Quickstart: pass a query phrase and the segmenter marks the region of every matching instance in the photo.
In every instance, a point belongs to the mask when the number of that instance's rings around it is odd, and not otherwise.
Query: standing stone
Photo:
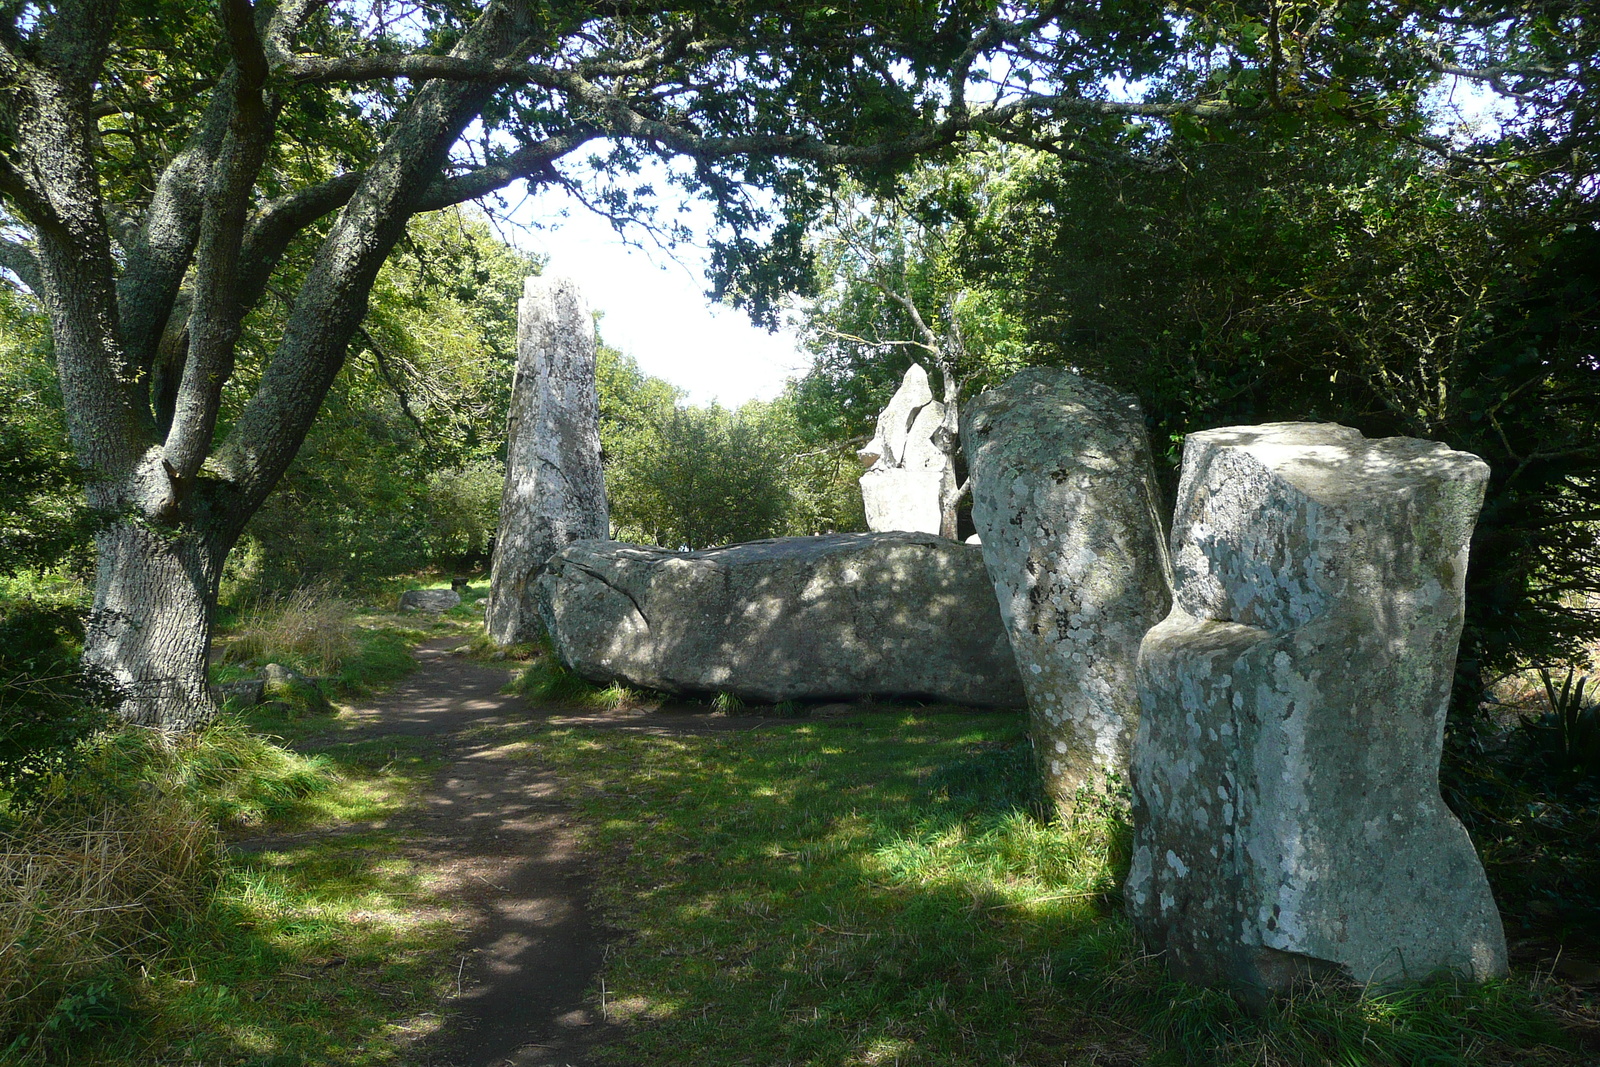
[[[609,535],[609,517],[601,464],[593,318],[573,280],[560,276],[528,277],[519,307],[517,365],[513,382],[508,435],[507,469],[493,560],[486,626],[490,638],[503,645],[535,639],[539,631],[536,579],[552,555],[573,541]]]
[[[963,430],[973,491],[973,519],[1028,696],[1033,744],[1048,794],[1068,808],[1081,788],[1104,790],[1111,775],[1126,780],[1139,713],[1135,671],[1140,639],[1169,609],[1171,583],[1150,446],[1137,400],[1060,369],[1027,369],[969,404]]]
[[[955,489],[955,474],[952,456],[941,446],[946,412],[945,405],[934,399],[925,369],[913,363],[904,376],[900,387],[880,416],[873,440],[857,454],[869,467],[860,480],[868,529],[875,532],[898,531],[940,534],[944,515],[942,503]]]
[[[1368,440],[1350,427],[1284,423],[1192,433],[1186,443],[1172,543],[1178,585],[1173,611],[1142,643],[1139,671],[1144,710],[1134,769],[1135,854],[1126,891],[1135,926],[1183,979],[1229,984],[1253,996],[1286,989],[1301,977],[1330,973],[1380,985],[1445,970],[1480,979],[1505,972],[1502,925],[1473,845],[1438,793],[1438,765],[1463,611],[1468,545],[1489,470],[1479,458],[1433,442],[1404,438]]]

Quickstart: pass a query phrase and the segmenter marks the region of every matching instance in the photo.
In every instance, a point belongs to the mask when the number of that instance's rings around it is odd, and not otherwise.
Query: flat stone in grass
[[[421,589],[407,591],[401,594],[399,605],[401,611],[420,611],[435,614],[440,614],[453,608],[461,603],[461,595],[452,589]]]
[[[220,684],[216,687],[219,700],[244,709],[254,708],[262,703],[265,698],[266,680],[259,678],[250,678]]]
[[[1505,972],[1506,950],[1500,919],[1473,845],[1438,793],[1442,735],[1462,621],[1468,546],[1489,470],[1480,459],[1437,443],[1407,438],[1371,439],[1336,425],[1286,423],[1210,430],[1188,436],[1171,542],[1178,583],[1173,611],[1143,640],[1138,671],[1143,710],[1133,771],[1135,851],[1125,894],[1137,929],[1183,979],[1226,984],[1253,994],[1285,990],[1300,978],[1329,973],[1380,985],[1446,971],[1481,980]]]
[[[545,624],[561,661],[593,683],[617,682],[675,693],[726,693],[750,704],[803,700],[851,700],[872,697],[911,697],[978,706],[1018,707],[1024,702],[1021,685],[978,549],[923,533],[878,533],[782,538],[687,553],[605,541],[580,541],[553,557],[539,582]]]
[[[277,663],[269,663],[262,669],[263,695],[266,701],[276,703],[293,712],[323,712],[332,710],[331,703],[316,681],[290,668]]]

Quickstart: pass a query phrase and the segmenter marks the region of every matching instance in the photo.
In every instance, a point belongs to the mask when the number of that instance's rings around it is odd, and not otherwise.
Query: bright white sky
[[[773,334],[753,326],[742,311],[713,303],[706,297],[706,250],[703,245],[680,245],[669,251],[658,248],[643,230],[633,236],[642,246],[625,244],[608,223],[559,190],[548,190],[524,200],[510,215],[521,227],[503,230],[504,235],[526,251],[549,257],[547,271],[573,276],[592,308],[602,312],[599,333],[608,344],[634,357],[643,371],[685,389],[692,404],[735,407],[751,399],[771,400],[780,394],[787,379],[802,375],[811,363],[791,330]],[[675,189],[658,182],[667,214],[676,209]],[[689,216],[701,236],[710,215],[691,209]]]

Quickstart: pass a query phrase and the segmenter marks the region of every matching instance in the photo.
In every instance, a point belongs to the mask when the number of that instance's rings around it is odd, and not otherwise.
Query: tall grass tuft
[[[639,700],[639,694],[628,687],[617,683],[604,687],[594,685],[560,663],[553,653],[547,652],[515,674],[506,690],[536,703],[552,703],[613,710],[628,706]]]
[[[208,911],[226,868],[218,825],[252,826],[295,817],[309,800],[334,788],[339,782],[323,758],[297,756],[225,717],[197,736],[173,741],[154,731],[131,728],[105,732],[84,742],[72,775],[60,775],[26,808],[0,806],[0,1063],[47,1063],[80,1033],[117,1020],[130,1012],[144,973],[158,970],[175,936],[213,923]]]
[[[353,609],[349,603],[336,596],[327,585],[312,585],[255,605],[245,613],[233,630],[233,637],[224,650],[224,660],[232,662],[276,660],[296,667],[312,675],[325,676],[337,673],[356,648],[351,625]]]
[[[87,808],[68,802],[39,808],[0,831],[0,1059],[21,1064],[41,1061],[57,1043],[124,1013],[130,981],[141,961],[161,954],[164,928],[198,919],[204,912],[220,870],[220,842],[216,828],[184,801],[152,789]]]
[[[326,756],[297,754],[256,733],[235,718],[224,715],[196,736],[169,740],[145,731],[129,730],[103,736],[86,769],[100,780],[102,788],[135,793],[153,791],[182,800],[201,816],[220,827],[253,828],[271,822],[294,821],[307,801],[334,788],[340,782]]]

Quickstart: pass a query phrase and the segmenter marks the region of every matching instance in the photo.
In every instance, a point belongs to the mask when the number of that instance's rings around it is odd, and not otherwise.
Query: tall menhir
[[[550,557],[575,540],[608,537],[609,517],[601,463],[594,325],[588,306],[572,280],[561,276],[528,277],[519,306],[518,353],[509,416],[506,476],[495,546],[486,626],[491,639],[502,645],[533,640],[538,636],[537,579]]]

